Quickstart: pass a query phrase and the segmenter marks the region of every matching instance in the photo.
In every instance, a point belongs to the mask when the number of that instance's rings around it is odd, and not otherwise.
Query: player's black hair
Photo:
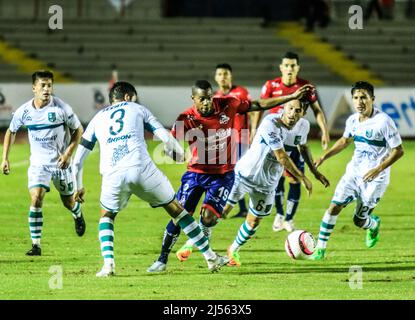
[[[217,65],[216,66],[215,70],[220,69],[225,69],[230,71],[231,72],[232,72],[232,68],[230,64],[226,63],[222,63]]]
[[[109,100],[111,104],[115,100],[120,100],[124,99],[125,94],[127,94],[131,97],[135,95],[137,95],[137,91],[133,85],[127,82],[123,81],[117,81],[112,87],[109,92]]]
[[[205,90],[212,90],[212,87],[210,83],[206,80],[197,80],[193,86],[192,87],[192,95],[194,95],[196,91],[196,90],[200,89]]]
[[[291,52],[286,52],[284,56],[283,55],[282,59],[286,58],[287,59],[296,59],[298,65],[299,63],[299,57],[297,53]]]
[[[35,84],[36,80],[43,78],[51,79],[53,83],[54,77],[54,76],[52,72],[51,71],[43,70],[37,70],[39,71],[35,71],[32,75],[32,84]]]
[[[351,91],[352,97],[353,95],[355,90],[366,90],[370,95],[372,98],[374,95],[374,89],[373,85],[368,82],[364,81],[356,81],[352,86]]]

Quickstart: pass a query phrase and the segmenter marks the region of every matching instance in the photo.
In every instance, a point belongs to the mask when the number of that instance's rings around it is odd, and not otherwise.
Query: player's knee
[[[343,208],[343,206],[335,204],[336,203],[332,203],[329,208],[328,213],[331,215],[338,215],[341,211]]]
[[[258,227],[259,223],[260,223],[260,219],[252,219],[248,221],[247,221],[249,226],[254,229],[254,228]]]
[[[202,223],[207,227],[212,227],[216,225],[217,223],[217,219],[216,215],[208,210],[205,210],[202,215]]]
[[[360,228],[365,224],[366,220],[366,218],[362,218],[357,216],[358,215],[354,215],[353,217],[353,221],[356,226]]]
[[[72,210],[75,204],[75,201],[71,198],[67,199],[69,198],[66,198],[62,199],[62,202],[65,208],[69,209],[67,210]]]
[[[31,198],[31,206],[38,208],[41,208],[43,203],[43,197],[40,195],[32,195]]]

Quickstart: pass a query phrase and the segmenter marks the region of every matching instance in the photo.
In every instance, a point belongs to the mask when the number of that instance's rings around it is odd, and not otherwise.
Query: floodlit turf
[[[27,188],[28,145],[14,145],[11,152],[11,176],[0,176],[0,299],[243,299],[247,300],[268,299],[415,299],[415,247],[414,242],[415,172],[413,162],[415,158],[415,141],[405,141],[405,156],[392,168],[391,183],[384,197],[375,211],[382,219],[380,242],[372,249],[365,248],[365,232],[355,227],[352,222],[353,204],[342,212],[329,243],[327,260],[320,262],[291,260],[284,251],[285,231],[276,233],[270,228],[275,214],[263,221],[255,237],[240,251],[242,266],[238,268],[224,267],[218,274],[210,274],[202,257],[196,250],[187,262],[180,263],[172,253],[166,273],[160,274],[147,274],[146,269],[158,255],[164,228],[169,219],[163,209],[153,209],[140,200],[133,198],[126,209],[116,218],[115,233],[116,278],[99,279],[94,276],[102,264],[99,247],[98,234],[100,179],[98,172],[98,152],[91,154],[86,163],[84,182],[87,189],[86,202],[83,207],[87,225],[86,234],[81,238],[76,235],[71,214],[61,205],[57,191],[53,189],[46,197],[44,203],[44,222],[41,257],[28,257],[23,254],[31,247],[27,219],[29,200]],[[342,174],[353,150],[352,145],[346,151],[325,163],[321,169],[330,180],[331,186],[325,190],[313,179],[313,194],[311,198],[303,197],[296,219],[296,226],[310,231],[317,236],[321,218],[330,200],[337,182]],[[212,242],[213,248],[223,255],[234,238],[239,227],[243,220],[239,218],[222,221],[214,230]],[[185,167],[181,165],[158,165],[168,177],[177,191]],[[348,271],[353,265],[363,269],[361,290],[356,282],[359,276]],[[56,265],[63,270],[61,289],[52,289],[60,283],[56,281]],[[319,142],[311,142],[315,158],[320,152]],[[186,240],[183,234],[175,248],[179,248]],[[351,289],[349,284],[355,284],[356,289]],[[153,149],[155,143],[149,142]]]

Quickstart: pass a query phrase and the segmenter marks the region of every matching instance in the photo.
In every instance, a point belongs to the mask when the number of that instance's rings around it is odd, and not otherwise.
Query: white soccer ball
[[[296,259],[307,259],[311,255],[312,255],[315,249],[315,244],[316,246],[315,240],[313,236],[310,232],[303,230],[295,230],[288,235],[285,244],[285,248],[286,252],[291,258]]]

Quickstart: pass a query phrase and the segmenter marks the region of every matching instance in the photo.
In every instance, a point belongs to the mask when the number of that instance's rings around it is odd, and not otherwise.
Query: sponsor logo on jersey
[[[280,95],[284,92],[281,90],[276,90],[278,91],[273,91],[272,94],[275,95]]]
[[[269,135],[270,140],[272,140],[272,143],[277,144],[275,143],[280,143],[281,141],[281,136],[280,138],[276,132],[271,132],[267,135]]]
[[[229,122],[230,118],[225,114],[221,113],[223,114],[220,114],[219,119],[219,123],[222,124],[227,124]]]
[[[111,143],[120,141],[130,139],[131,137],[130,133],[119,137],[113,138],[111,138],[111,137],[107,139],[107,144],[110,144]]]
[[[25,109],[22,116],[22,119],[27,121],[31,121],[31,119],[29,120],[28,118],[30,117],[28,116],[29,110],[27,109]],[[13,114],[14,116],[14,113]]]
[[[299,135],[295,136],[294,143],[294,145],[298,145],[301,141],[301,136],[297,136]]]
[[[48,115],[48,120],[51,122],[55,122],[56,120],[56,113],[54,112],[49,112]]]
[[[55,141],[57,139],[57,135],[54,135],[50,137],[46,137],[40,138],[33,135],[32,136],[33,140],[37,142],[44,142]]]

